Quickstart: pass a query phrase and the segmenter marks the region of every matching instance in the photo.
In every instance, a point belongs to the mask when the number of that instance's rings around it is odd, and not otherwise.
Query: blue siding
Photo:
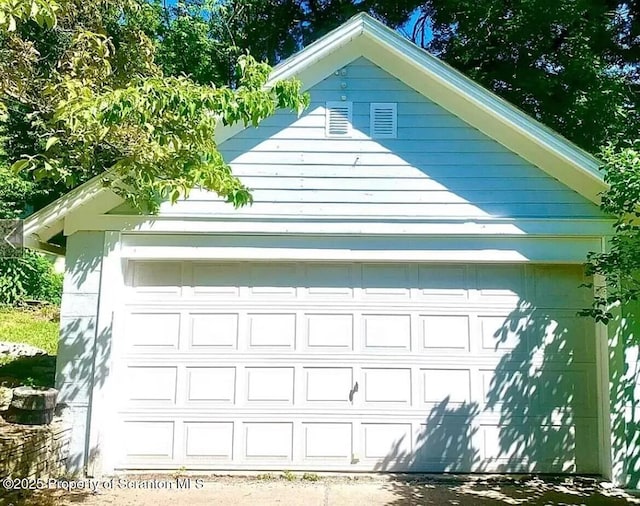
[[[297,215],[416,217],[444,218],[531,217],[554,218],[603,217],[596,206],[539,169],[407,86],[363,57],[345,67],[346,75],[332,75],[310,89],[312,104],[301,117],[281,111],[257,128],[248,128],[222,144],[221,150],[237,174],[253,191],[255,205],[236,211],[213,195],[196,191],[186,201],[164,206],[162,213],[174,215]],[[370,139],[369,134],[369,108],[371,102],[396,102],[398,111],[398,134],[396,139]],[[351,138],[326,138],[324,103],[343,99],[353,102],[353,132]]]

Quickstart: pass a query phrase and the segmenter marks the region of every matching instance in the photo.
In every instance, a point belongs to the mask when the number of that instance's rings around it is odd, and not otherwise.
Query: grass
[[[59,323],[54,310],[46,307],[41,309],[28,309],[0,308],[0,341],[4,341],[20,343],[25,343],[42,349],[50,355],[56,355],[58,345]]]
[[[297,478],[295,474],[288,470],[284,470],[282,474],[281,473],[281,478],[282,478],[288,481],[293,482],[291,481],[296,481]]]
[[[265,481],[269,481],[275,479],[275,476],[271,473],[261,473],[263,474],[258,474],[256,477],[257,480]]]
[[[316,482],[320,480],[320,478],[318,474],[305,472],[302,476],[301,480],[305,481]]]
[[[6,357],[0,358],[0,386],[13,387],[20,385],[47,386],[53,386],[55,374],[55,356],[57,351],[59,331],[58,310],[55,306],[45,306],[40,308],[0,308],[0,341],[4,341],[29,344],[45,351],[48,355],[29,357]]]

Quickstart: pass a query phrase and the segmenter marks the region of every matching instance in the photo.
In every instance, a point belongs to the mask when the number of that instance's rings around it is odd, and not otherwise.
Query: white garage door
[[[190,262],[131,262],[123,311],[117,318],[115,346],[119,405],[117,409],[117,468],[262,469],[452,471],[534,471],[598,472],[594,328],[589,320],[576,317],[576,310],[588,305],[588,291],[577,288],[583,279],[579,266],[270,263],[212,263]]]

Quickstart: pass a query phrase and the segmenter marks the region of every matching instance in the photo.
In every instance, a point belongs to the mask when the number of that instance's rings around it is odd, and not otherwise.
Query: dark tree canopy
[[[622,2],[587,0],[520,0],[506,2],[499,0],[432,0],[420,8],[420,14],[413,31],[414,39],[455,67],[592,153],[597,154],[603,145],[609,142],[619,143],[637,135],[639,123],[638,110],[640,92],[640,1]]]
[[[408,21],[417,4],[414,0],[387,1],[367,0],[358,2],[341,0],[318,1],[298,0],[232,0],[216,3],[199,0],[189,0],[163,10],[163,23],[157,33],[160,41],[159,59],[166,72],[173,74],[183,73],[192,75],[195,80],[202,83],[231,83],[233,78],[233,66],[239,55],[247,52],[260,61],[265,60],[274,65],[339,26],[358,12],[367,12],[394,28]]]

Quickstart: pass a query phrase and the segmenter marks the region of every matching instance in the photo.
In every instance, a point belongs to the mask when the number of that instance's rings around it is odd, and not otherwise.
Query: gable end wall
[[[229,216],[238,217],[269,216],[383,217],[388,218],[415,217],[452,219],[495,218],[604,218],[597,206],[395,78],[364,58],[360,58],[311,88],[311,104],[301,117],[282,111],[264,121],[259,128],[247,128],[222,144],[221,150],[237,175],[253,190],[254,204],[237,211],[211,193],[194,191],[188,200],[163,206],[161,213],[166,216]],[[327,137],[325,131],[325,103],[344,99],[353,103],[353,132],[344,138]],[[379,102],[397,103],[397,139],[370,139],[370,105]]]

